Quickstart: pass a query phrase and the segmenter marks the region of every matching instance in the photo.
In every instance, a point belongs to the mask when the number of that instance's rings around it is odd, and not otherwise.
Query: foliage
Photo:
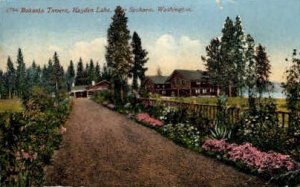
[[[271,83],[269,80],[269,74],[271,73],[270,68],[271,70],[270,60],[269,62],[268,57],[264,47],[260,44],[259,44],[256,49],[256,54],[255,58],[256,64],[256,71],[257,77],[256,84],[257,92],[259,93],[259,97],[262,98],[262,94],[268,90],[271,84]]]
[[[199,149],[199,147],[201,139],[200,133],[197,128],[196,128],[192,125],[184,123],[180,123],[178,124],[168,124],[163,126],[162,131],[161,131],[164,136],[166,136],[174,141],[174,142],[192,149],[197,150]]]
[[[226,140],[231,138],[231,130],[229,129],[226,128],[228,127],[220,125],[216,124],[215,123],[214,127],[215,128],[210,131],[211,133],[210,137],[213,139],[217,139],[219,140],[223,139]]]
[[[111,23],[107,33],[107,41],[108,45],[106,47],[106,55],[105,55],[108,68],[112,69],[111,70],[113,91],[114,97],[114,104],[124,103],[125,92],[126,93],[128,89],[127,81],[130,71],[132,64],[132,53],[130,49],[129,41],[130,37],[130,32],[127,27],[127,23],[128,19],[125,15],[125,10],[119,6],[115,9],[115,13],[112,19],[112,23]]]
[[[300,112],[299,114],[300,108],[300,59],[297,54],[297,50],[294,50],[293,55],[291,62],[292,63],[288,70],[286,72],[286,83],[282,84],[286,95],[287,105],[287,107],[290,112],[290,116],[292,123],[290,123],[290,133],[293,133],[300,129]],[[299,143],[300,141],[300,136],[298,139]]]
[[[66,130],[61,126],[65,120],[70,110],[70,101],[65,99],[63,100],[56,100],[51,97],[47,97],[46,92],[41,89],[36,88],[31,91],[32,95],[30,95],[26,105],[27,110],[19,113],[4,113],[0,114],[0,161],[1,168],[0,173],[1,179],[0,184],[3,185],[14,186],[18,185],[22,186],[38,186],[42,185],[44,172],[43,173],[43,168],[45,165],[50,163],[50,159],[55,149],[57,149],[61,140],[61,133]]]
[[[75,75],[75,71],[73,61],[71,60],[66,73],[66,82],[68,91],[70,91],[73,83],[74,83]]]
[[[232,144],[225,142],[225,140],[216,140],[208,139],[201,147],[206,151],[216,154],[237,164],[239,163],[249,168],[253,171],[259,173],[267,174],[269,177],[273,177],[279,174],[279,175],[289,171],[293,171],[297,170],[297,166],[296,162],[291,159],[289,155],[284,155],[279,153],[273,152],[264,152],[260,151],[254,147],[250,143],[246,143],[242,145]]]
[[[138,84],[138,80],[142,81],[145,77],[145,71],[148,69],[144,67],[146,62],[148,61],[148,60],[147,56],[148,52],[142,48],[141,38],[139,36],[135,31],[133,34],[131,45],[132,47],[132,51],[134,56],[133,60],[133,64],[130,71],[132,75],[133,80],[132,83],[132,89],[136,90],[139,88]]]
[[[237,127],[239,132],[238,133],[238,138],[241,138],[245,142],[251,142],[255,146],[263,150],[275,150],[280,151],[284,150],[284,146],[286,141],[286,137],[284,133],[284,129],[278,126],[278,120],[276,114],[276,105],[272,99],[266,99],[258,105],[255,113],[245,113],[243,117],[241,127]]]

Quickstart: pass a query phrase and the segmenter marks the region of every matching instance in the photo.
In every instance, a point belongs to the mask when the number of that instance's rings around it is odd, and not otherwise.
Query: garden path
[[[263,186],[264,182],[255,177],[244,174],[230,167],[219,162],[176,145],[153,130],[145,127],[129,120],[124,116],[120,114],[109,110],[87,99],[75,99],[73,109],[66,124],[67,131],[64,135],[60,149],[53,155],[53,164],[46,169],[46,185],[83,186],[212,186],[216,187],[225,186],[231,187],[236,186]]]

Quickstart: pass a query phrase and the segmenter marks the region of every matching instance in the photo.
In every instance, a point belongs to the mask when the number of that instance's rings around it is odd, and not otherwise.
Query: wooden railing
[[[200,115],[200,116],[212,121],[216,119],[217,115],[218,107],[217,105],[205,104],[201,104],[189,103],[177,101],[163,100],[151,99],[141,98],[140,100],[144,103],[150,105],[150,106],[154,106],[158,104],[162,104],[165,106],[181,107],[185,107]],[[238,107],[229,107],[227,110],[228,117],[230,123],[234,124],[240,121],[242,112],[243,112],[247,111],[242,109]],[[291,122],[290,116],[290,112],[278,111],[277,110],[276,114],[278,121],[278,126],[287,128]]]

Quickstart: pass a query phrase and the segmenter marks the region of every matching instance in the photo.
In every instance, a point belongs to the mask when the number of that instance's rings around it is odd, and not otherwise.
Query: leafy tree
[[[15,70],[13,62],[12,62],[10,57],[8,57],[7,63],[7,67],[6,78],[7,82],[6,86],[7,84],[8,97],[11,99],[14,95],[16,93],[14,93],[16,89],[16,70]]]
[[[271,65],[264,47],[260,44],[259,44],[256,49],[256,53],[255,57],[256,63],[256,70],[257,76],[256,87],[259,94],[259,97],[262,98],[262,94],[267,91],[269,90],[267,89],[271,86],[271,82],[269,80],[269,74],[271,73],[270,68],[271,70]]]
[[[139,86],[138,83],[138,78],[141,82],[143,80],[145,76],[145,71],[148,69],[144,67],[146,62],[148,61],[148,60],[147,56],[148,52],[142,48],[142,44],[141,39],[139,36],[135,31],[133,34],[131,46],[132,46],[132,51],[134,56],[132,70],[131,68],[131,73],[133,78],[132,87],[132,89],[137,90]]]
[[[84,71],[85,71],[83,65],[82,59],[80,58],[78,63],[77,66],[77,70],[76,74],[75,83],[77,85],[86,85],[87,80],[86,79],[86,75]]]
[[[21,50],[19,47],[18,51],[17,60],[16,78],[16,85],[18,96],[22,96],[26,91],[27,86],[26,83],[26,67],[24,61],[23,55]]]
[[[100,66],[98,62],[97,63],[95,67],[95,72],[96,82],[98,82],[102,80]]]
[[[249,33],[246,37],[246,41],[245,58],[246,68],[245,73],[246,77],[245,82],[248,92],[248,101],[250,112],[255,112],[256,110],[255,100],[256,96],[256,83],[257,79],[255,55],[255,44],[254,40],[250,34]]]
[[[67,89],[70,91],[75,78],[75,71],[73,61],[71,60],[67,70],[66,76],[66,80],[67,82],[66,81],[67,87]]]
[[[106,47],[106,55],[105,55],[108,67],[111,71],[112,75],[112,86],[113,84],[115,102],[118,104],[124,102],[124,92],[126,92],[127,86],[127,82],[131,67],[132,61],[132,55],[129,42],[130,38],[130,32],[127,27],[127,23],[128,19],[125,15],[125,10],[118,5],[115,10],[115,14],[112,18],[112,22],[108,30],[107,35],[108,44]]]

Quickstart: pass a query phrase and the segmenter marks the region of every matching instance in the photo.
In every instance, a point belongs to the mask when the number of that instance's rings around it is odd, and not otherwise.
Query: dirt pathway
[[[118,113],[111,111],[87,99],[76,99],[74,103],[74,107],[67,124],[67,131],[64,136],[60,150],[54,154],[52,166],[48,167],[46,173],[46,185],[91,186],[212,186],[216,187],[225,186],[231,187],[236,186],[261,186],[264,184],[259,179],[243,174],[228,166],[223,165],[219,162],[188,150],[178,146],[154,131],[133,122]]]

